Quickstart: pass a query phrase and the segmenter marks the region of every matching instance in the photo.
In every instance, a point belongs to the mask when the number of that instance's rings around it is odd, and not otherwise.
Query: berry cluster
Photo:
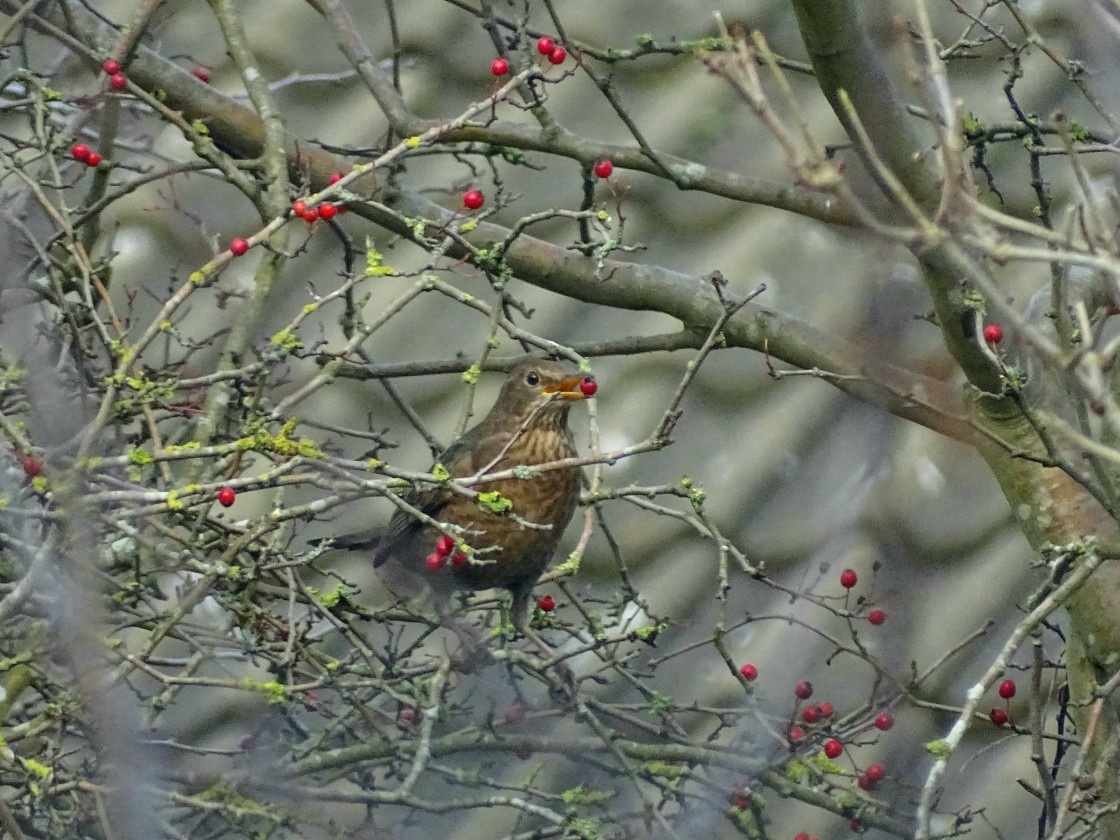
[[[450,536],[442,535],[436,542],[434,551],[428,555],[425,561],[427,568],[432,571],[436,571],[442,568],[447,562],[450,556],[453,566],[462,566],[467,560],[467,555],[463,552],[456,553],[451,557],[455,545],[454,541]]]
[[[96,168],[102,162],[102,156],[95,151],[91,150],[87,144],[83,143],[77,143],[71,147],[71,157],[75,160],[83,163],[92,168]]]
[[[121,71],[121,63],[115,59],[110,58],[105,60],[102,64],[102,69],[109,77],[109,85],[114,90],[122,90],[127,87],[127,78]]]

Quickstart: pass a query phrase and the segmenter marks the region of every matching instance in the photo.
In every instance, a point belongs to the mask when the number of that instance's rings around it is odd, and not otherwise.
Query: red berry
[[[882,609],[877,608],[870,610],[867,617],[869,622],[873,625],[881,625],[885,622],[886,616],[885,612]]]
[[[602,159],[594,165],[593,170],[596,176],[602,179],[609,178],[613,171],[613,163],[608,159]]]
[[[71,147],[71,157],[75,160],[85,162],[88,158],[91,152],[90,148],[87,144],[81,143],[77,143]]]
[[[1016,694],[1016,685],[1014,681],[1010,679],[1006,679],[998,686],[998,692],[1001,698],[1006,699],[1011,699]]]
[[[324,202],[318,209],[319,217],[328,221],[336,216],[337,208],[332,202]]]
[[[237,237],[232,240],[230,244],[229,249],[234,256],[240,256],[245,254],[249,248],[249,243],[243,238]]]
[[[115,75],[120,73],[121,65],[117,60],[111,58],[105,60],[102,65],[103,71],[110,76]]]
[[[307,207],[301,217],[309,224],[316,222],[319,218],[319,209],[312,207]]]
[[[425,563],[428,569],[432,571],[438,571],[444,564],[445,558],[437,553],[433,552],[427,556]]]
[[[222,487],[219,491],[217,497],[218,500],[221,505],[228,508],[234,504],[236,496],[235,491],[229,487]]]
[[[858,579],[857,573],[851,569],[844,569],[840,576],[840,582],[842,586],[847,589],[850,589],[857,585]]]
[[[598,386],[596,381],[591,375],[586,375],[581,378],[579,385],[580,391],[587,396],[593,396],[597,391]]]
[[[292,204],[292,215],[302,218],[307,209],[307,204],[302,200],[298,200]]]
[[[801,681],[796,684],[794,691],[796,697],[802,700],[807,699],[812,696],[813,691],[813,687],[811,683],[807,681]]]
[[[876,717],[874,723],[875,727],[882,731],[887,731],[891,729],[894,723],[892,715],[888,712],[883,712]]]
[[[802,715],[804,721],[809,724],[815,724],[819,722],[821,718],[820,709],[816,706],[808,706],[803,710]]]
[[[872,790],[875,786],[875,782],[869,777],[867,773],[863,773],[858,776],[857,782],[860,788],[866,791]]]
[[[993,708],[991,711],[989,716],[992,723],[997,727],[1001,727],[1008,723],[1009,717],[1007,711],[1001,708]]]
[[[748,810],[751,806],[751,797],[742,794],[738,794],[733,797],[732,805],[742,811]]]
[[[746,662],[739,670],[741,675],[748,681],[754,681],[758,675],[758,671],[755,665]]]
[[[550,612],[554,610],[556,606],[556,603],[553,597],[549,595],[545,595],[538,599],[537,607],[544,612]]]
[[[330,175],[328,181],[328,185],[333,185],[339,182],[343,177],[341,173],[335,172]]]
[[[482,207],[485,201],[483,193],[475,188],[464,193],[462,199],[465,206],[471,210],[476,210]]]
[[[541,36],[537,42],[537,51],[542,55],[547,56],[551,54],[555,46],[555,40],[547,36]]]
[[[872,764],[867,767],[865,772],[867,776],[873,783],[877,783],[885,778],[886,774],[885,768],[880,764]]]
[[[826,756],[830,759],[835,759],[841,755],[843,751],[843,747],[840,741],[834,739],[830,739],[825,742],[823,749]]]
[[[410,725],[412,724],[419,718],[415,710],[411,708],[406,707],[399,710],[397,719],[399,724]]]
[[[567,56],[566,50],[561,46],[557,45],[548,53],[548,60],[551,64],[556,65],[562,64],[565,60]]]
[[[824,702],[819,705],[818,709],[822,718],[827,719],[832,717],[834,713],[834,707],[829,702]]]
[[[799,725],[792,725],[789,730],[789,738],[791,742],[798,742],[804,739],[805,735],[805,730]]]
[[[1003,335],[1001,327],[996,324],[990,324],[984,327],[983,334],[985,342],[992,344],[997,344],[1001,342]]]
[[[509,62],[504,58],[497,58],[492,61],[491,67],[491,71],[494,76],[502,76],[508,73],[509,69]]]
[[[442,535],[437,541],[435,548],[436,553],[442,557],[446,557],[450,554],[454,547],[454,540],[450,537],[446,535]]]
[[[91,151],[85,159],[85,163],[92,168],[96,168],[102,160],[102,156],[98,152]]]
[[[204,83],[209,83],[211,79],[211,74],[208,69],[201,67],[196,67],[190,72],[198,79]]]
[[[525,718],[525,707],[519,703],[513,703],[504,710],[503,716],[505,723],[514,726],[521,724]]]
[[[452,562],[454,566],[460,566],[467,562],[467,554],[460,552],[453,557]]]
[[[851,831],[858,833],[863,833],[864,829],[862,822],[857,818],[852,818],[849,823],[849,827]]]
[[[26,477],[33,478],[39,475],[42,470],[42,460],[29,456],[22,458],[21,465]]]
[[[794,838],[794,840],[810,840],[808,834],[804,832],[799,832]]]
[[[122,90],[127,87],[127,80],[124,74],[117,72],[119,73],[112,74],[109,81],[110,87],[115,90]]]

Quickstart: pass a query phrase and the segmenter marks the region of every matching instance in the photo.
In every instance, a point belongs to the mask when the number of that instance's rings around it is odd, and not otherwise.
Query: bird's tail
[[[373,551],[379,546],[386,531],[386,527],[380,527],[347,534],[338,535],[312,540],[311,544],[316,546],[329,544],[329,548],[338,550],[357,551]],[[380,566],[384,561],[385,557],[378,557],[375,553],[374,566]]]

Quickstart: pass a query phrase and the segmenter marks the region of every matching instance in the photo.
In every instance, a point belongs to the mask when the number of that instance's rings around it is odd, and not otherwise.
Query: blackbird
[[[443,532],[399,508],[384,530],[334,538],[333,546],[352,549],[373,548],[372,561],[376,568],[392,560],[412,576],[421,576],[434,593],[437,610],[443,614],[452,591],[503,587],[512,593],[511,618],[515,627],[532,640],[538,641],[528,626],[528,608],[533,587],[551,561],[564,530],[574,514],[580,490],[580,467],[568,466],[522,477],[511,477],[468,486],[486,496],[485,502],[447,487],[422,487],[405,496],[405,501],[444,526],[456,539],[447,539]],[[568,418],[572,403],[592,397],[598,386],[591,375],[573,373],[564,363],[532,359],[513,367],[488,415],[444,451],[437,460],[455,480],[476,478],[518,467],[528,468],[577,456]],[[460,542],[473,549],[473,554],[460,552]]]

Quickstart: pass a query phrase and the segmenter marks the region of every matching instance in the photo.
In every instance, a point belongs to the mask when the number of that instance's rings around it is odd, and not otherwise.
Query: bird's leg
[[[472,673],[494,662],[494,656],[482,637],[463,619],[455,613],[448,598],[433,595],[433,604],[442,625],[451,630],[459,640],[461,646],[454,659],[468,673]]]

